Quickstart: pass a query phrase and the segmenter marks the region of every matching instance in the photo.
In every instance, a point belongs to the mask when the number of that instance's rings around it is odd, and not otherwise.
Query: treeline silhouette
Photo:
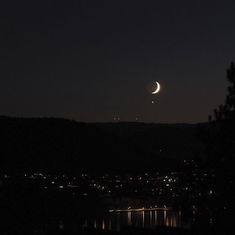
[[[15,118],[0,116],[0,169],[3,171],[13,172],[36,171],[58,172],[79,173],[80,171],[101,172],[107,171],[116,172],[153,170],[164,169],[176,166],[179,159],[192,157],[194,153],[200,151],[201,147],[195,137],[196,126],[187,124],[155,124],[133,123],[83,123],[70,120],[54,118]]]
[[[230,66],[227,70],[227,79],[229,83],[224,103],[215,108],[213,114],[208,116],[208,123],[203,125],[199,125],[199,137],[205,145],[205,152],[207,157],[203,167],[214,169],[216,176],[216,185],[215,189],[216,193],[215,202],[216,200],[215,206],[219,220],[219,221],[223,221],[223,225],[225,234],[234,234],[234,229],[233,222],[235,206],[235,199],[234,195],[235,187],[235,174],[234,167],[235,145],[235,66],[232,62]],[[223,216],[225,212],[226,216]]]

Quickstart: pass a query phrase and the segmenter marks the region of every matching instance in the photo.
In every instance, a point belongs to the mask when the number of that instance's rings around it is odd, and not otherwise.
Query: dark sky
[[[8,0],[0,2],[0,27],[1,31],[0,44],[1,51],[0,56],[1,61],[0,78],[0,115],[21,116],[45,116],[62,117],[85,121],[110,121],[117,115],[124,121],[134,121],[137,115],[142,121],[151,122],[197,122],[206,121],[208,116],[219,104],[224,102],[227,84],[225,71],[235,56],[235,1],[180,0],[128,1],[107,0],[83,1],[76,0],[52,1],[46,0],[14,1]],[[162,88],[161,92],[153,98],[146,87],[154,80],[160,81]],[[155,104],[150,103],[154,98]]]

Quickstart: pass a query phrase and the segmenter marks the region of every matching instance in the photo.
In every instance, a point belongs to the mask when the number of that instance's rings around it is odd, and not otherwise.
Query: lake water
[[[182,222],[182,218],[181,211],[165,210],[150,210],[146,211],[133,211],[115,212],[111,212],[102,217],[98,218],[86,219],[83,222],[83,228],[90,228],[106,230],[112,230],[119,231],[123,227],[129,226],[141,228],[150,228],[154,229],[158,226],[175,227],[186,227],[188,224]]]

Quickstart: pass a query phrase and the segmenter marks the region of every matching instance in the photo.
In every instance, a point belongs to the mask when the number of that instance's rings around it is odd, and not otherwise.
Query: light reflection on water
[[[83,226],[85,228],[92,228],[106,230],[111,230],[120,231],[121,227],[130,226],[142,228],[148,228],[153,229],[158,226],[175,227],[182,227],[181,215],[181,211],[174,211],[170,210],[166,211],[158,211],[154,211],[129,212],[131,211],[125,212],[118,212],[110,213],[102,218],[92,219],[85,219]]]

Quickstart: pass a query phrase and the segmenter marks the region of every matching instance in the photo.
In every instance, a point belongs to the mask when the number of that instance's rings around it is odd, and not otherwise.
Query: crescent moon
[[[160,91],[161,87],[159,83],[156,81],[157,86],[156,90],[152,92],[152,94],[156,94]]]

